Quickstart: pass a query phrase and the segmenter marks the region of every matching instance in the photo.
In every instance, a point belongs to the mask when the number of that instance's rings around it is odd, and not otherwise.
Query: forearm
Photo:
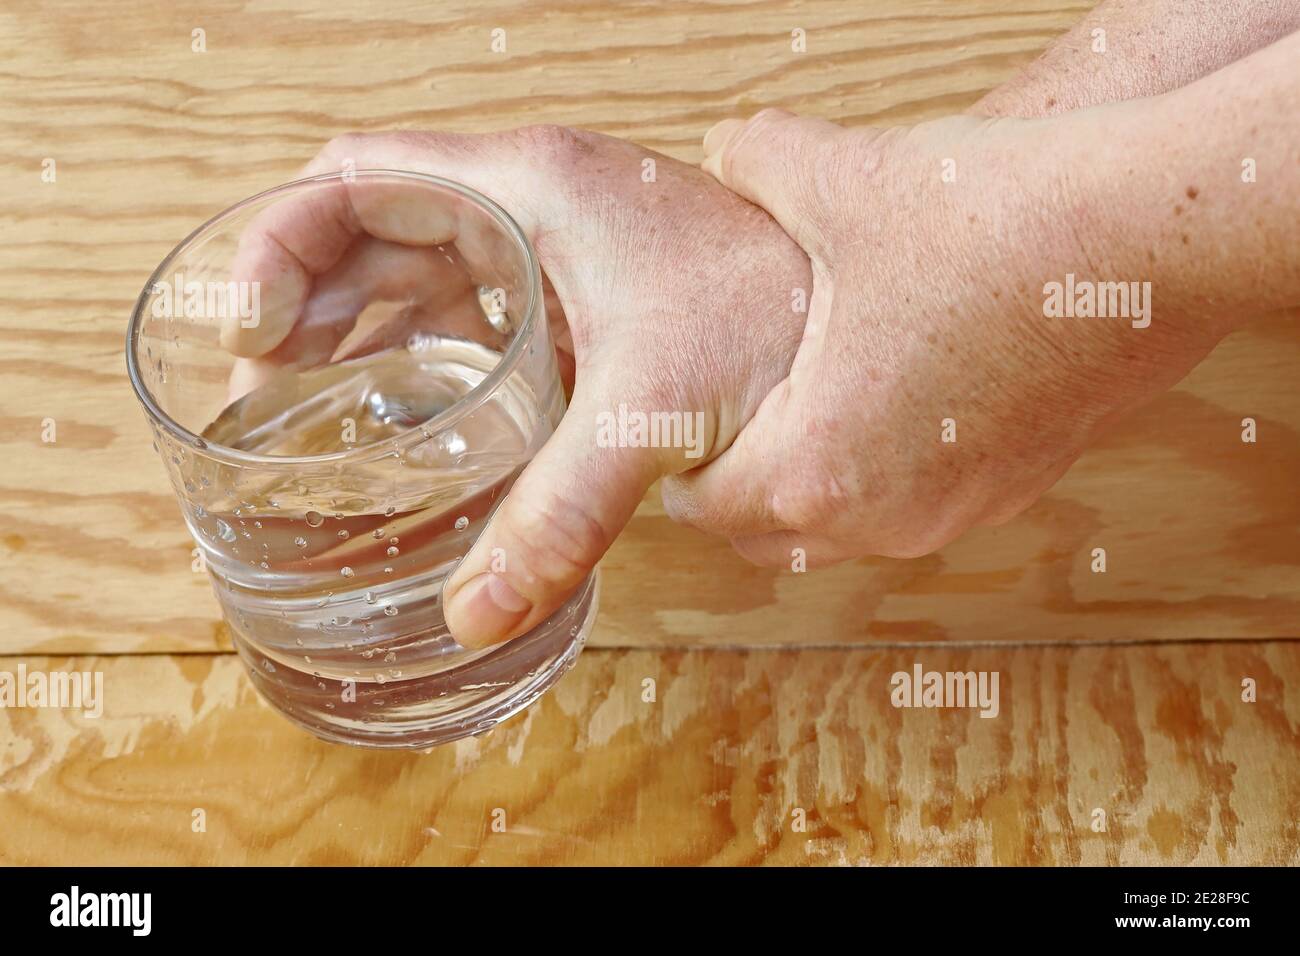
[[[978,115],[1030,117],[1044,116],[1089,106],[1157,95],[1184,86],[1284,37],[1300,27],[1300,0],[1106,0],[1012,80],[987,94],[969,111]]]
[[[1153,321],[1176,321],[1223,332],[1254,314],[1300,304],[1300,260],[1294,234],[1300,215],[1300,127],[1294,116],[1300,86],[1294,65],[1300,61],[1300,31],[1199,81],[1162,96],[1080,112],[1070,119],[1070,140],[1084,147],[1068,168],[1065,190],[1087,259],[1101,279],[1148,280],[1152,283]]]

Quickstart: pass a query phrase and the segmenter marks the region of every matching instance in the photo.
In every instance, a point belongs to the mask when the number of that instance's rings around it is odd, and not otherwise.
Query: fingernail
[[[703,148],[706,158],[718,151],[736,128],[743,124],[738,120],[728,119],[719,122],[709,129],[704,138]]]
[[[453,637],[463,646],[470,648],[486,647],[511,637],[532,608],[531,602],[519,594],[500,575],[485,571],[473,578],[452,595],[444,609],[445,618]]]

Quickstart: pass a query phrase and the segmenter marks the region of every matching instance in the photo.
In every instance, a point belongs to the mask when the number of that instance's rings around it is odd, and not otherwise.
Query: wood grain
[[[25,660],[28,667],[104,671],[106,708],[97,721],[55,710],[0,710],[0,819],[22,823],[0,828],[0,863],[99,864],[760,864],[1295,864],[1300,862],[1300,643],[1229,643],[1127,647],[658,652],[593,650],[539,703],[489,735],[420,754],[368,752],[317,742],[263,706],[229,654]],[[896,709],[890,705],[890,675],[919,663],[932,670],[1000,671],[1000,716],[985,720],[969,710]],[[1242,678],[1257,681],[1258,702],[1241,702]],[[1091,828],[1096,809],[1105,811],[1106,832]],[[194,809],[204,810],[205,831],[193,831]],[[655,680],[654,702],[643,700],[646,678]],[[504,832],[492,829],[497,810],[504,813]]]
[[[688,161],[699,160],[699,137],[716,120],[773,104],[854,123],[911,121],[963,108],[1012,74],[1091,6],[1059,0],[878,0],[867,3],[521,3],[405,0],[338,6],[283,0],[175,5],[149,0],[129,7],[8,3],[0,11],[0,116],[8,135],[0,179],[0,652],[129,653],[229,648],[206,582],[191,569],[190,544],[126,381],[121,351],[127,315],[151,267],[194,225],[234,200],[289,178],[329,138],[344,131],[434,127],[485,130],[539,122],[568,123],[634,139]],[[717,543],[672,525],[650,497],[605,563],[605,600],[593,642],[607,646],[850,644],[909,641],[1077,641],[1295,636],[1298,616],[1300,397],[1294,385],[1300,342],[1292,319],[1281,317],[1232,336],[1196,373],[1092,450],[1045,500],[1011,526],[973,534],[939,554],[912,562],[866,560],[814,575],[755,570]],[[1086,567],[1092,547],[1108,548],[1109,572],[1094,576]],[[1240,420],[1249,414],[1261,424],[1258,445],[1239,442]],[[507,53],[490,53],[490,30],[507,30]],[[790,31],[807,30],[808,53],[791,53]],[[195,28],[206,30],[207,53],[190,51]],[[46,157],[58,163],[55,183],[40,180]],[[57,422],[57,442],[40,440],[46,418]]]

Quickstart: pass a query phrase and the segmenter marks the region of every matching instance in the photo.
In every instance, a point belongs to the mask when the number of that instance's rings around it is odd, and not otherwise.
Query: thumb
[[[817,235],[813,227],[818,218],[810,214],[825,198],[820,195],[824,174],[821,164],[824,146],[843,134],[843,128],[827,121],[799,116],[781,109],[764,109],[746,121],[731,119],[722,121],[710,129],[704,139],[705,158],[702,168],[735,193],[766,210],[809,255],[816,254]]]
[[[443,587],[444,617],[454,638],[465,647],[479,648],[516,637],[543,623],[585,579],[633,515],[648,488],[664,469],[653,450],[642,448],[601,448],[595,441],[598,406],[579,391],[556,431],[522,473],[485,530]]]

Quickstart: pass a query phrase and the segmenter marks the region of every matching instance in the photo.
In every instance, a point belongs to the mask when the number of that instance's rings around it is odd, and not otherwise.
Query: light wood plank
[[[1300,861],[1300,681],[1300,643],[1229,643],[1130,647],[694,652],[590,650],[547,697],[489,735],[419,754],[369,752],[318,742],[261,705],[232,655],[25,659],[28,667],[103,671],[107,704],[97,721],[57,710],[0,710],[0,862],[11,864],[435,864],[977,864],[1295,864]],[[969,710],[898,710],[890,705],[890,675],[920,662],[926,670],[999,670],[1001,714],[986,720]],[[1241,702],[1242,678],[1257,681],[1258,702]],[[1106,811],[1106,833],[1091,828],[1095,808]],[[191,829],[196,808],[205,810],[206,832]],[[655,680],[655,702],[643,701],[645,679]],[[491,829],[496,809],[504,810],[505,832]],[[806,831],[794,829],[796,808],[806,814]],[[3,658],[0,670],[16,670],[17,658]]]

